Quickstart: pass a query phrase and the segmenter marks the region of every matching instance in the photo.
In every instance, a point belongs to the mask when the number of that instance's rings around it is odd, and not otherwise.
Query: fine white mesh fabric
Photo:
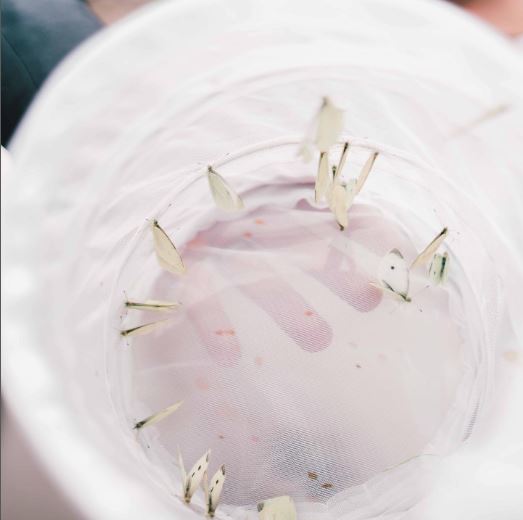
[[[210,446],[214,463],[226,463],[228,478],[224,503],[250,505],[266,497],[289,493],[296,500],[325,501],[334,494],[361,483],[385,469],[421,453],[439,427],[453,401],[463,370],[463,350],[465,341],[450,313],[447,290],[439,288],[420,289],[424,282],[418,279],[413,291],[420,291],[412,304],[400,304],[372,286],[380,257],[396,246],[409,258],[415,258],[413,245],[395,226],[366,205],[351,209],[349,233],[340,233],[330,213],[305,208],[285,209],[272,204],[201,232],[183,249],[187,274],[178,280],[160,273],[148,293],[165,299],[174,296],[184,304],[167,329],[131,341],[135,368],[135,396],[151,410],[159,410],[172,400],[184,399],[183,407],[173,417],[158,426],[159,441],[174,455],[178,445],[189,460],[194,460]],[[139,316],[140,321],[155,320],[155,315]],[[126,324],[139,318],[130,312]]]
[[[360,485],[368,485],[371,498],[392,505],[382,487],[402,483],[401,500],[412,500],[418,495],[402,465],[425,454],[430,458],[456,448],[467,437],[486,398],[491,367],[487,330],[495,330],[497,321],[477,308],[477,289],[496,307],[497,284],[490,288],[489,261],[473,233],[461,234],[466,221],[423,186],[424,168],[382,149],[365,189],[349,212],[349,227],[341,233],[329,209],[312,203],[314,164],[302,164],[296,156],[297,143],[272,143],[217,162],[230,183],[239,185],[247,209],[230,215],[215,208],[201,167],[186,174],[186,187],[156,214],[176,243],[188,271],[179,277],[160,269],[154,253],[149,218],[132,241],[113,294],[111,330],[127,329],[159,318],[121,309],[125,296],[138,301],[150,298],[184,303],[169,325],[147,336],[116,341],[111,349],[115,365],[125,368],[119,381],[110,375],[114,396],[128,425],[182,398],[184,404],[175,415],[137,437],[148,455],[172,480],[178,446],[187,460],[195,460],[210,447],[214,465],[226,464],[228,478],[221,509],[234,517],[244,515],[259,499],[288,493],[299,503],[301,517],[320,507],[326,516],[354,501]],[[390,250],[397,247],[410,263],[446,222],[453,230],[446,247],[451,255],[452,274],[447,286],[430,287],[426,266],[411,271],[411,303],[401,303],[369,284],[376,281],[380,259]],[[359,171],[369,154],[368,144],[353,142],[346,178]],[[474,289],[460,268],[474,256],[478,275]],[[423,203],[425,214],[419,205],[398,208],[398,193]],[[198,217],[191,215],[193,201],[198,200]],[[462,196],[447,186],[448,198]],[[417,480],[424,478],[425,470],[417,470]],[[333,148],[332,161],[339,155],[339,147]]]
[[[193,510],[180,502],[180,475],[174,459],[178,445],[188,465],[212,447],[211,472],[225,462],[228,474],[217,518],[256,518],[255,501],[287,492],[296,498],[300,520],[397,520],[433,493],[431,476],[467,446],[514,450],[522,435],[514,425],[522,330],[519,302],[522,288],[521,195],[521,63],[506,42],[439,2],[386,0],[277,1],[266,0],[166,2],[100,35],[62,66],[34,106],[12,146],[16,169],[6,202],[6,269],[8,312],[4,321],[5,392],[48,468],[90,519],[201,518],[202,493],[195,495]],[[311,117],[325,94],[346,111],[342,139],[352,143],[345,176],[354,178],[372,150],[381,152],[369,179],[350,211],[348,229],[341,234],[328,210],[311,204],[316,164],[303,164],[295,154]],[[450,278],[445,286],[427,289],[424,269],[412,273],[411,303],[398,303],[369,286],[381,255],[398,247],[409,261],[445,226],[449,227]],[[120,329],[166,317],[128,310],[123,306],[126,297],[180,300],[183,304],[170,326],[146,336],[122,340]],[[149,226],[156,217],[173,239],[187,264],[187,274],[177,278],[158,267]],[[245,199],[246,211],[227,215],[214,206],[204,173],[210,162]],[[136,435],[133,423],[182,398],[185,402],[174,415]],[[496,115],[475,126],[471,123],[501,107]],[[331,160],[336,163],[341,146],[334,147]]]

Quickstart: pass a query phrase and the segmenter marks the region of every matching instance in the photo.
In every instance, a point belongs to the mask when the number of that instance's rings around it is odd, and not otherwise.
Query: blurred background
[[[109,24],[114,23],[147,4],[154,3],[155,0],[40,0],[36,2],[29,0],[3,0],[2,8],[2,146],[6,146],[20,119],[44,81],[52,70],[70,51],[84,40]],[[521,35],[523,31],[523,0],[455,0],[454,3],[462,7],[521,45]]]
[[[157,0],[24,0],[2,0],[2,74],[1,78],[2,108],[2,146],[6,147],[20,120],[49,74],[62,59],[79,44],[108,25],[115,23],[147,4],[153,3]],[[3,404],[2,409],[2,463],[1,516],[3,520],[52,520],[81,519],[81,515],[64,498],[34,457],[19,427]],[[460,0],[454,2],[473,16],[479,17],[495,31],[501,32],[523,50],[523,0]],[[2,176],[9,175],[9,167],[2,153]]]

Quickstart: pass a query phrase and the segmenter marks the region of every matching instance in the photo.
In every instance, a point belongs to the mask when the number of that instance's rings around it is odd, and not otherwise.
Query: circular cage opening
[[[13,341],[11,391],[20,409],[39,409],[25,424],[49,469],[87,513],[100,517],[119,510],[121,517],[195,515],[179,503],[182,490],[178,448],[188,469],[210,448],[210,476],[224,463],[228,473],[217,517],[257,518],[256,502],[287,493],[295,499],[300,519],[398,517],[431,488],[422,481],[433,465],[470,435],[490,393],[499,304],[498,277],[509,272],[515,286],[521,275],[507,259],[517,257],[501,236],[515,236],[516,212],[504,205],[517,133],[472,130],[470,124],[506,100],[505,89],[514,64],[493,37],[482,46],[482,33],[441,14],[439,8],[377,1],[334,5],[329,17],[317,3],[290,3],[278,21],[267,8],[254,18],[244,2],[171,4],[106,39],[107,47],[64,69],[33,114],[15,149],[23,173],[12,201],[10,266],[23,275],[7,326]],[[346,111],[343,132],[330,154],[335,165],[346,140],[352,145],[344,171],[348,180],[355,178],[371,153],[380,152],[368,181],[350,209],[347,229],[341,233],[329,208],[313,203],[315,163],[303,163],[296,155],[311,115],[326,94]],[[449,278],[445,284],[428,288],[427,266],[411,271],[410,303],[398,301],[372,286],[383,254],[398,248],[408,263],[446,225],[450,232],[440,251],[449,253]],[[158,266],[150,228],[155,218],[174,242],[188,269],[183,276],[174,276]],[[205,176],[211,164],[245,200],[245,210],[230,214],[215,208]],[[167,315],[124,307],[126,299],[179,301],[182,305]],[[136,424],[179,400],[184,404],[159,423],[136,430]],[[146,335],[122,338],[120,331],[165,318],[169,322]],[[386,9],[395,11],[407,30],[390,27]],[[135,68],[120,59],[137,42],[150,42],[134,49]],[[495,169],[505,182],[482,194]],[[204,496],[199,489],[190,506],[201,514]],[[445,39],[430,29],[437,19],[446,27]],[[514,315],[518,292],[504,291]],[[54,434],[43,440],[40,425],[52,426]],[[423,35],[424,47],[412,46],[415,34]],[[173,53],[173,44],[183,41],[183,53]],[[20,383],[21,365],[31,385]],[[429,62],[427,55],[453,57]],[[213,24],[201,24],[203,13]]]
[[[161,467],[170,488],[181,495],[178,452],[191,463],[211,449],[210,473],[225,463],[228,478],[219,507],[230,514],[252,510],[256,503],[270,496],[289,495],[303,507],[341,505],[363,485],[396,486],[405,465],[412,464],[409,478],[423,471],[414,464],[424,456],[434,459],[457,447],[469,434],[489,388],[489,329],[494,323],[481,304],[477,291],[490,286],[489,301],[497,299],[488,259],[476,236],[463,232],[468,223],[446,203],[463,196],[433,171],[391,149],[349,137],[351,152],[344,176],[356,176],[372,153],[379,152],[365,187],[349,210],[348,228],[341,231],[328,206],[314,203],[314,164],[302,162],[296,153],[300,143],[290,139],[260,144],[216,161],[213,166],[240,194],[246,207],[233,213],[217,209],[208,186],[207,168],[197,165],[177,174],[181,187],[162,181],[167,195],[138,230],[118,277],[108,319],[108,355],[112,393],[126,428],[178,400],[184,404],[154,428],[139,429],[135,436],[153,463]],[[409,263],[444,225],[451,230],[445,244],[451,268],[447,283],[436,286],[429,280],[427,265],[410,270],[410,301],[399,301],[374,285],[384,255],[396,248]],[[187,272],[175,276],[158,265],[151,226],[156,219],[175,243]],[[152,300],[181,303],[171,314],[161,316],[149,309],[126,309],[123,302]],[[146,335],[121,338],[117,332],[161,321],[161,325]],[[476,272],[484,273],[481,287],[471,285],[468,266],[472,254]],[[329,154],[334,163],[340,156],[344,145],[340,142]],[[438,194],[443,188],[448,195],[444,201]]]

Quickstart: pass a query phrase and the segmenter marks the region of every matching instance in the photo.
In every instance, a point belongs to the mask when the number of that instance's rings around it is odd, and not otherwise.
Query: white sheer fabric
[[[397,519],[433,492],[432,478],[467,437],[469,446],[515,446],[522,429],[488,435],[488,424],[504,422],[501,404],[518,393],[512,382],[521,371],[519,295],[522,288],[521,241],[523,181],[518,147],[521,141],[521,61],[504,41],[450,7],[427,1],[278,2],[277,18],[273,1],[202,1],[168,3],[151,8],[93,39],[66,62],[50,81],[15,139],[12,150],[18,171],[6,187],[12,195],[6,204],[6,276],[5,390],[50,469],[91,518],[197,517],[178,500],[179,480],[174,458],[178,444],[188,461],[213,448],[211,468],[225,462],[228,469],[225,495],[217,515],[238,518],[253,516],[256,500],[288,492],[296,498],[300,518]],[[340,234],[330,213],[310,204],[314,168],[295,157],[300,137],[324,94],[345,110],[344,137],[353,143],[347,173],[353,176],[373,148],[381,152],[369,181],[349,215],[349,230]],[[450,229],[451,276],[447,287],[426,290],[423,271],[413,273],[413,303],[400,305],[369,286],[380,257],[395,246],[411,258],[446,224]],[[146,320],[146,315],[122,312],[125,293],[134,298],[177,299],[185,304],[167,329],[126,343],[118,331]],[[148,223],[157,217],[174,239],[189,269],[180,280],[160,270],[155,259]],[[204,176],[209,162],[243,195],[247,210],[228,217],[214,208]],[[179,399],[185,403],[175,415],[136,437],[131,430],[133,422]]]

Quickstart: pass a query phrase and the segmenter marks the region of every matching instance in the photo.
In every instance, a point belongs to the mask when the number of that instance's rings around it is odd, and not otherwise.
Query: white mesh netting
[[[114,292],[109,338],[115,338],[118,331],[156,320],[158,315],[128,310],[122,314],[125,298],[137,301],[152,299],[183,302],[168,326],[149,335],[117,341],[112,349],[116,364],[123,362],[124,394],[117,380],[112,380],[128,425],[182,398],[182,408],[152,431],[146,429],[137,436],[148,454],[163,469],[168,480],[175,474],[177,448],[187,460],[195,460],[210,447],[214,465],[227,464],[227,484],[220,510],[238,516],[234,506],[252,507],[262,498],[289,493],[307,513],[314,503],[330,513],[350,501],[355,489],[386,470],[390,484],[399,480],[397,467],[422,454],[441,455],[458,446],[467,435],[483,402],[490,372],[488,332],[496,331],[496,318],[482,309],[460,265],[473,255],[479,271],[484,272],[483,293],[496,310],[497,289],[488,271],[490,261],[474,235],[460,236],[467,223],[423,186],[424,168],[386,150],[379,156],[364,192],[349,212],[349,228],[341,233],[331,213],[312,202],[314,166],[302,164],[296,157],[297,145],[284,142],[246,151],[223,161],[220,171],[231,172],[230,181],[242,183],[246,209],[232,215],[215,208],[201,167],[184,174],[186,187],[156,214],[182,254],[187,271],[179,277],[161,269],[154,253],[149,219],[134,238]],[[447,248],[451,253],[452,274],[447,286],[431,287],[425,266],[411,272],[411,303],[399,303],[369,283],[376,280],[379,262],[388,251],[398,247],[410,263],[445,221],[453,228]],[[346,176],[356,173],[368,156],[369,147],[356,142],[351,151]],[[398,209],[397,192],[419,201],[412,208]],[[407,487],[397,496],[413,501],[419,491]],[[198,217],[189,214],[196,200]],[[461,197],[447,186],[449,197]],[[175,189],[166,182],[165,190]]]
[[[5,321],[6,392],[48,468],[90,519],[199,518],[199,513],[180,503],[180,477],[175,458],[178,445],[188,466],[211,447],[211,472],[225,462],[228,476],[217,517],[256,517],[255,501],[286,492],[297,500],[299,520],[397,520],[432,492],[429,476],[485,422],[502,448],[520,442],[505,413],[519,366],[521,270],[521,158],[521,65],[506,43],[438,2],[387,0],[278,1],[279,17],[274,17],[275,1],[202,0],[166,3],[101,35],[63,65],[33,108],[12,146],[16,167],[6,204],[8,313]],[[372,149],[381,152],[369,179],[350,211],[348,229],[341,234],[330,212],[311,203],[315,168],[296,159],[297,148],[313,112],[325,94],[346,111],[342,138],[353,145],[345,173],[354,178]],[[370,286],[382,254],[395,247],[410,261],[445,226],[449,227],[450,280],[441,287],[426,289],[426,270],[412,272],[411,303],[398,303]],[[119,330],[159,318],[122,307],[126,297],[182,301],[171,325],[146,336],[122,340]],[[154,255],[150,223],[156,217],[178,246],[188,271],[180,278],[161,270]],[[210,163],[243,195],[247,209],[231,216],[215,209],[204,174]],[[174,415],[136,435],[132,424],[182,398],[185,402]],[[495,378],[504,391],[496,396],[498,416],[488,408]]]

